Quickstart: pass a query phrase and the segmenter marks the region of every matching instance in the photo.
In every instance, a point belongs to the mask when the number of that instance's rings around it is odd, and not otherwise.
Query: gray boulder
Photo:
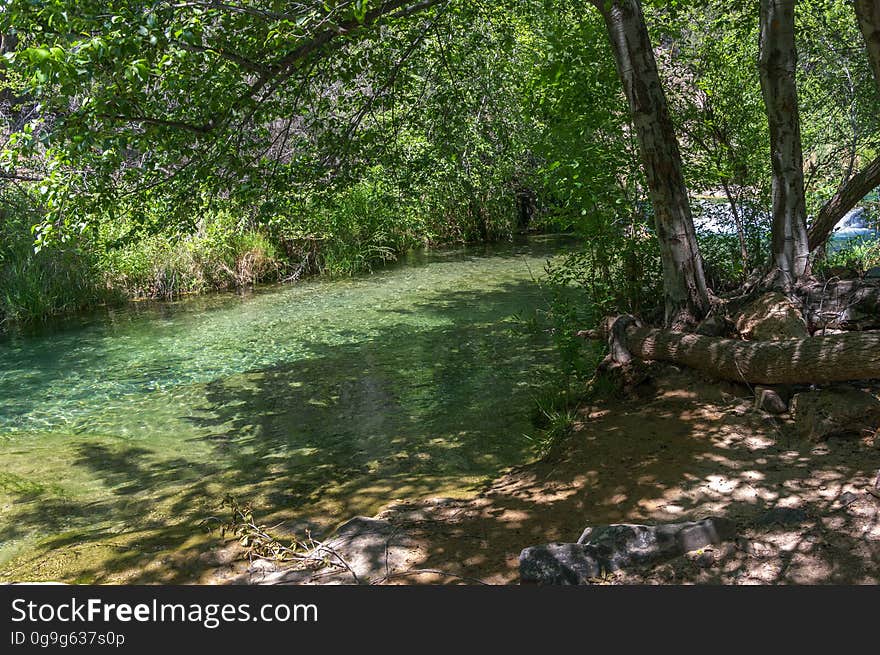
[[[736,328],[742,337],[748,340],[760,341],[777,340],[793,338],[804,338],[810,336],[800,308],[797,304],[784,295],[778,292],[771,292],[761,296],[743,308],[734,320]]]
[[[607,572],[613,572],[635,565],[646,565],[655,563],[734,538],[735,530],[733,523],[725,519],[711,518],[702,521],[655,525],[617,524],[586,529],[577,543],[555,543],[527,548],[522,551],[519,559],[520,581],[524,584],[557,584],[570,585],[589,584],[591,580]]]

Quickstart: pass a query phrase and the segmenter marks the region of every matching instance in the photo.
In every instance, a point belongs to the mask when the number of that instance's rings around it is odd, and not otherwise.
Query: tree
[[[875,0],[855,0],[853,4],[858,24],[864,39],[869,60],[876,83],[880,89],[880,4]]]
[[[809,247],[811,251],[823,245],[841,218],[848,212],[867,194],[880,185],[880,155],[871,161],[859,172],[845,181],[831,199],[822,206],[816,219],[811,226],[809,232]],[[880,6],[876,0],[857,0],[853,3],[857,22],[865,43],[867,56],[873,73],[876,89],[880,93]]]
[[[654,213],[663,269],[666,321],[667,326],[679,328],[694,324],[707,314],[709,307],[708,294],[687,192],[682,172],[681,154],[659,76],[641,5],[638,0],[617,0],[610,2],[595,0],[595,4],[603,16],[623,88],[629,104],[633,123],[638,139],[641,158]]]
[[[588,338],[612,339],[612,359],[619,363],[626,363],[632,357],[647,361],[665,361],[684,365],[710,374],[716,378],[752,384],[791,384],[836,382],[876,378],[880,370],[880,334],[873,332],[854,332],[838,335],[786,339],[778,341],[747,341],[719,338],[660,329],[644,326],[631,317],[622,316],[605,329],[581,333]]]
[[[799,107],[796,82],[797,54],[795,43],[795,0],[762,0],[760,10],[760,62],[761,84],[770,130],[772,173],[772,270],[769,277],[771,285],[788,290],[807,272],[809,260]]]

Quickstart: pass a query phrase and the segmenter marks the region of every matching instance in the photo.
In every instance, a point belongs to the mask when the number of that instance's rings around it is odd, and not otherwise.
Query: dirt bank
[[[790,420],[754,410],[750,388],[719,384],[669,368],[627,396],[581,408],[576,430],[560,456],[511,471],[478,496],[468,500],[433,499],[392,506],[378,516],[395,526],[388,544],[406,551],[384,570],[392,574],[384,583],[459,583],[481,581],[492,584],[512,584],[518,581],[518,555],[523,547],[554,541],[575,541],[585,526],[621,522],[670,522],[724,515],[739,524],[738,541],[640,571],[630,571],[607,577],[609,583],[672,583],[709,582],[731,584],[880,583],[880,501],[873,486],[880,467],[880,439],[874,434],[811,443],[796,435]],[[253,566],[231,563],[217,568],[211,582],[258,582],[274,579],[267,572],[279,567],[265,563]]]

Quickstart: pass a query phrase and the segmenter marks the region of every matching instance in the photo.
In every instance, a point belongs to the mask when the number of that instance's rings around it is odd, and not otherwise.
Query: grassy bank
[[[242,288],[265,283],[292,281],[308,275],[347,276],[365,272],[415,247],[509,239],[515,223],[515,199],[502,191],[483,193],[482,202],[448,200],[456,195],[407,201],[380,184],[358,183],[341,192],[315,196],[270,216],[247,207],[225,205],[207,207],[190,226],[153,230],[155,210],[97,222],[97,227],[34,247],[33,225],[39,221],[33,204],[21,203],[6,210],[0,229],[0,330],[38,322],[52,316],[139,298],[173,299],[183,295]]]

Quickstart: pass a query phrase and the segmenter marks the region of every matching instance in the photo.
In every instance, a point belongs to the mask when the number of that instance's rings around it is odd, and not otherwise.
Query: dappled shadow
[[[799,384],[857,380],[876,378],[880,369],[880,332],[850,332],[820,336],[764,341],[750,341],[717,338],[687,333],[643,327],[628,331],[625,346],[640,359],[672,362],[706,372],[719,379],[743,381],[759,384]]]
[[[422,555],[411,566],[499,583],[516,582],[518,556],[523,547],[556,541],[575,542],[585,527],[624,522],[675,522],[723,515],[738,523],[741,540],[714,551],[710,566],[685,560],[622,579],[628,582],[818,583],[875,583],[880,581],[880,501],[864,491],[878,473],[880,454],[872,444],[855,438],[812,444],[794,436],[789,425],[752,410],[747,389],[724,396],[715,385],[684,376],[664,381],[656,395],[584,409],[583,423],[561,459],[525,466],[501,479],[476,500],[428,504],[410,502],[384,514],[421,541]],[[793,526],[776,523],[772,509],[796,508],[804,514]],[[421,574],[409,582],[461,582],[457,578]]]
[[[475,493],[507,466],[528,457],[533,396],[541,367],[553,358],[546,335],[518,332],[506,317],[544,302],[532,282],[511,280],[486,289],[452,288],[436,291],[414,306],[377,308],[382,319],[368,331],[333,325],[342,342],[304,341],[301,357],[194,386],[203,402],[180,417],[190,427],[175,453],[153,449],[145,440],[92,436],[74,442],[64,466],[94,487],[77,496],[23,479],[2,478],[4,537],[13,542],[38,532],[47,536],[33,553],[3,573],[7,579],[37,578],[101,582],[191,582],[205,579],[217,562],[204,552],[221,541],[198,531],[198,521],[214,513],[226,493],[253,506],[259,521],[287,529],[311,528],[318,537],[355,514],[371,515],[392,501]],[[760,556],[743,547],[699,572],[700,581],[853,582],[877,577],[877,522],[873,501],[864,497],[841,508],[841,497],[858,491],[878,467],[878,452],[857,441],[834,440],[820,448],[793,437],[785,424],[750,411],[749,389],[722,386],[685,375],[664,376],[633,398],[583,410],[582,426],[560,458],[518,468],[472,499],[402,504],[387,514],[420,543],[412,566],[502,583],[516,581],[516,558],[523,547],[555,540],[574,541],[586,525],[627,521],[678,521],[723,514],[739,522],[750,543],[764,544],[769,569],[758,574]],[[753,528],[763,512],[776,507],[801,507],[808,517],[798,529]],[[400,581],[438,582],[459,579],[420,573]]]
[[[174,582],[197,580],[194,564],[206,540],[198,537],[197,522],[213,512],[226,493],[252,505],[265,520],[300,519],[319,533],[356,514],[370,514],[394,499],[472,490],[508,465],[527,458],[536,371],[552,358],[546,336],[519,331],[508,318],[539,303],[540,290],[530,281],[510,281],[485,290],[440,290],[414,308],[420,320],[392,319],[359,341],[332,345],[316,341],[303,345],[309,357],[205,383],[203,407],[184,418],[196,428],[189,442],[194,449],[208,449],[209,457],[194,461],[184,453],[160,452],[124,441],[90,439],[74,446],[72,465],[111,493],[94,502],[55,498],[51,493],[9,493],[14,499],[4,510],[10,540],[38,532],[57,535],[42,542],[30,561],[55,559],[66,575],[89,581]]]

